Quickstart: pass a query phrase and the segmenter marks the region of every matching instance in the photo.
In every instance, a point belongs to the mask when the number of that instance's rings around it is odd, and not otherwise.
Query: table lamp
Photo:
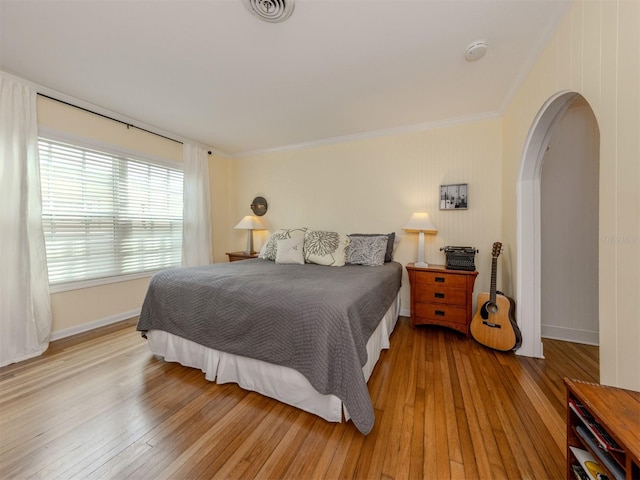
[[[263,230],[266,228],[259,219],[258,217],[249,215],[242,218],[243,219],[233,228],[238,229],[247,229],[247,242],[246,247],[245,254],[251,254],[255,253],[253,246],[253,230]]]
[[[418,258],[414,265],[418,267],[428,267],[428,265],[425,261],[424,233],[437,234],[437,229],[426,212],[421,212],[417,213],[414,213],[402,229],[412,232],[416,231],[419,233]]]

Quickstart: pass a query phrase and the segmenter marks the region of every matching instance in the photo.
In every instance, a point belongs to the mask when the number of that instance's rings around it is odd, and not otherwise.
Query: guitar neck
[[[497,266],[497,257],[493,257],[492,260],[491,286],[490,291],[490,301],[492,304],[496,304],[496,288]]]

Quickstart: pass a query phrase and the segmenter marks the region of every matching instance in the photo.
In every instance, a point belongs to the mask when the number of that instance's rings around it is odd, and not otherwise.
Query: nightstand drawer
[[[467,293],[465,289],[455,288],[450,288],[432,285],[420,285],[416,291],[416,302],[428,302],[442,304],[465,306],[467,298]]]
[[[415,272],[415,278],[416,284],[421,284],[442,286],[465,289],[466,285],[467,277],[463,275],[459,275],[447,273],[423,272]]]
[[[464,325],[466,326],[467,320],[466,309],[462,307],[455,307],[447,305],[437,305],[426,303],[415,303],[415,315],[418,317],[416,323],[420,323],[420,317],[431,320],[454,323]]]

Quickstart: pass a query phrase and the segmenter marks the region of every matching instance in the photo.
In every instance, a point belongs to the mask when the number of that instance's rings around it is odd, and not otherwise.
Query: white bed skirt
[[[247,390],[255,391],[321,417],[330,422],[341,422],[343,410],[345,419],[349,420],[349,415],[339,398],[333,395],[323,395],[316,391],[302,374],[293,369],[242,356],[226,353],[203,346],[194,342],[160,330],[151,330],[146,333],[151,353],[164,357],[165,361],[178,362],[182,365],[199,369],[205,373],[205,378],[210,381],[215,381],[220,384],[232,382]],[[389,339],[398,319],[400,303],[399,293],[395,300],[368,341],[367,346],[368,360],[363,369],[364,379],[368,380],[379,358],[382,349],[389,349]]]

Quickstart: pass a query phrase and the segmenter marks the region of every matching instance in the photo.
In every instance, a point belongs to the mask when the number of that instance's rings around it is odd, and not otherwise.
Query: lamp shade
[[[238,229],[260,230],[264,230],[266,228],[259,219],[258,217],[249,215],[242,218],[243,219],[233,228]]]
[[[413,231],[424,232],[433,234],[437,234],[437,229],[431,220],[428,213],[424,212],[420,212],[418,213],[414,213],[409,220],[404,226],[403,229],[409,231]]]

